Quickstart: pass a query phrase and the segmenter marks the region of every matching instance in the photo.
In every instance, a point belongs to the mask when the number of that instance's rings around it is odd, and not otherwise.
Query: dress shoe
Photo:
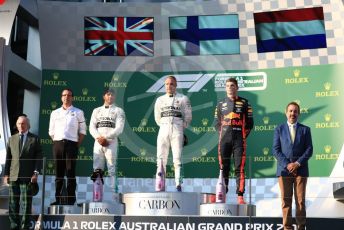
[[[177,191],[180,192],[182,191],[181,185],[177,185],[176,188]]]
[[[60,203],[56,201],[54,202],[53,202],[49,205],[51,206],[56,205],[60,205]]]

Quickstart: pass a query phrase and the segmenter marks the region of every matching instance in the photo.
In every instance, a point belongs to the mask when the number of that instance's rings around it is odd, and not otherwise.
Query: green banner
[[[186,131],[190,143],[183,149],[183,169],[184,177],[191,178],[213,178],[218,176],[218,155],[217,151],[218,135],[213,125],[215,108],[217,101],[225,97],[224,84],[225,80],[230,77],[236,77],[240,86],[239,95],[248,99],[253,106],[255,125],[248,139],[246,169],[247,177],[257,178],[274,177],[276,168],[276,162],[272,154],[272,147],[273,131],[278,124],[287,121],[284,112],[286,104],[295,100],[301,107],[300,122],[311,127],[314,149],[314,153],[310,162],[311,176],[318,177],[328,177],[338,157],[343,143],[343,125],[342,107],[340,103],[343,99],[340,87],[344,81],[342,76],[344,65],[320,65],[305,67],[294,67],[248,71],[178,72],[178,91],[186,95],[190,98],[193,110],[193,121]],[[164,93],[163,77],[174,73],[168,72],[104,72],[43,70],[40,117],[40,134],[45,154],[48,159],[47,174],[54,175],[54,162],[52,158],[52,142],[48,135],[49,118],[51,111],[61,106],[61,91],[65,88],[72,88],[74,95],[74,105],[84,111],[88,126],[93,108],[103,105],[102,92],[105,87],[113,87],[116,91],[116,104],[126,112],[126,122],[124,131],[120,138],[118,166],[118,176],[123,177],[146,178],[153,177],[156,169],[156,140],[159,129],[154,120],[154,105],[156,98]],[[93,138],[88,133],[79,150],[79,160],[77,166],[77,174],[81,176],[88,176],[92,170]],[[174,177],[172,161],[170,155],[167,170],[167,177]]]

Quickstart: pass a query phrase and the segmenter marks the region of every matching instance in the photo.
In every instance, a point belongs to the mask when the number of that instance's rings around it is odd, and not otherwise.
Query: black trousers
[[[56,187],[55,194],[56,202],[60,204],[64,204],[73,205],[76,200],[76,177],[75,173],[76,167],[76,160],[78,151],[78,147],[77,142],[66,140],[60,141],[54,141],[53,146],[53,153],[55,161],[55,189]],[[64,179],[65,175],[67,177],[66,192],[68,194],[64,194],[63,187],[64,183]]]
[[[245,167],[246,157],[246,146],[245,141],[242,136],[241,132],[237,132],[230,130],[222,130],[219,143],[219,154],[220,166],[223,170],[223,175],[225,180],[225,184],[228,189],[229,175],[231,164],[231,157],[234,161],[234,169],[236,180],[236,193],[239,195],[243,195],[245,191],[245,170],[244,172]]]

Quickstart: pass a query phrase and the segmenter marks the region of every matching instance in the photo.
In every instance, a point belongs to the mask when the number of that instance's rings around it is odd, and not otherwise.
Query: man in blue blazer
[[[7,144],[6,150],[7,152],[6,157],[5,170],[4,183],[9,183],[9,217],[11,229],[30,229],[30,217],[32,206],[32,188],[31,183],[37,183],[38,175],[42,165],[42,152],[39,138],[35,135],[29,132],[29,126],[30,128],[29,119],[25,116],[20,116],[17,120],[16,125],[19,132],[11,136]],[[20,204],[23,211],[21,219],[19,214]]]
[[[298,104],[294,102],[291,102],[287,105],[285,113],[287,118],[287,122],[280,125],[274,130],[273,149],[273,154],[277,160],[277,173],[279,185],[281,191],[282,209],[284,229],[293,229],[292,224],[292,203],[293,191],[295,191],[296,215],[297,230],[304,230],[306,225],[306,213],[305,200],[307,177],[309,176],[308,161],[313,153],[313,148],[310,128],[297,122],[300,112],[300,108]]]

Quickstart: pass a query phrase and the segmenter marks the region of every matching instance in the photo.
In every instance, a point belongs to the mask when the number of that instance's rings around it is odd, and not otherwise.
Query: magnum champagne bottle
[[[226,201],[226,192],[224,179],[223,174],[223,170],[221,169],[220,171],[218,180],[216,186],[216,202],[219,203],[225,203]]]
[[[165,191],[165,172],[163,164],[163,160],[161,159],[159,164],[156,176],[155,191],[160,192]]]

